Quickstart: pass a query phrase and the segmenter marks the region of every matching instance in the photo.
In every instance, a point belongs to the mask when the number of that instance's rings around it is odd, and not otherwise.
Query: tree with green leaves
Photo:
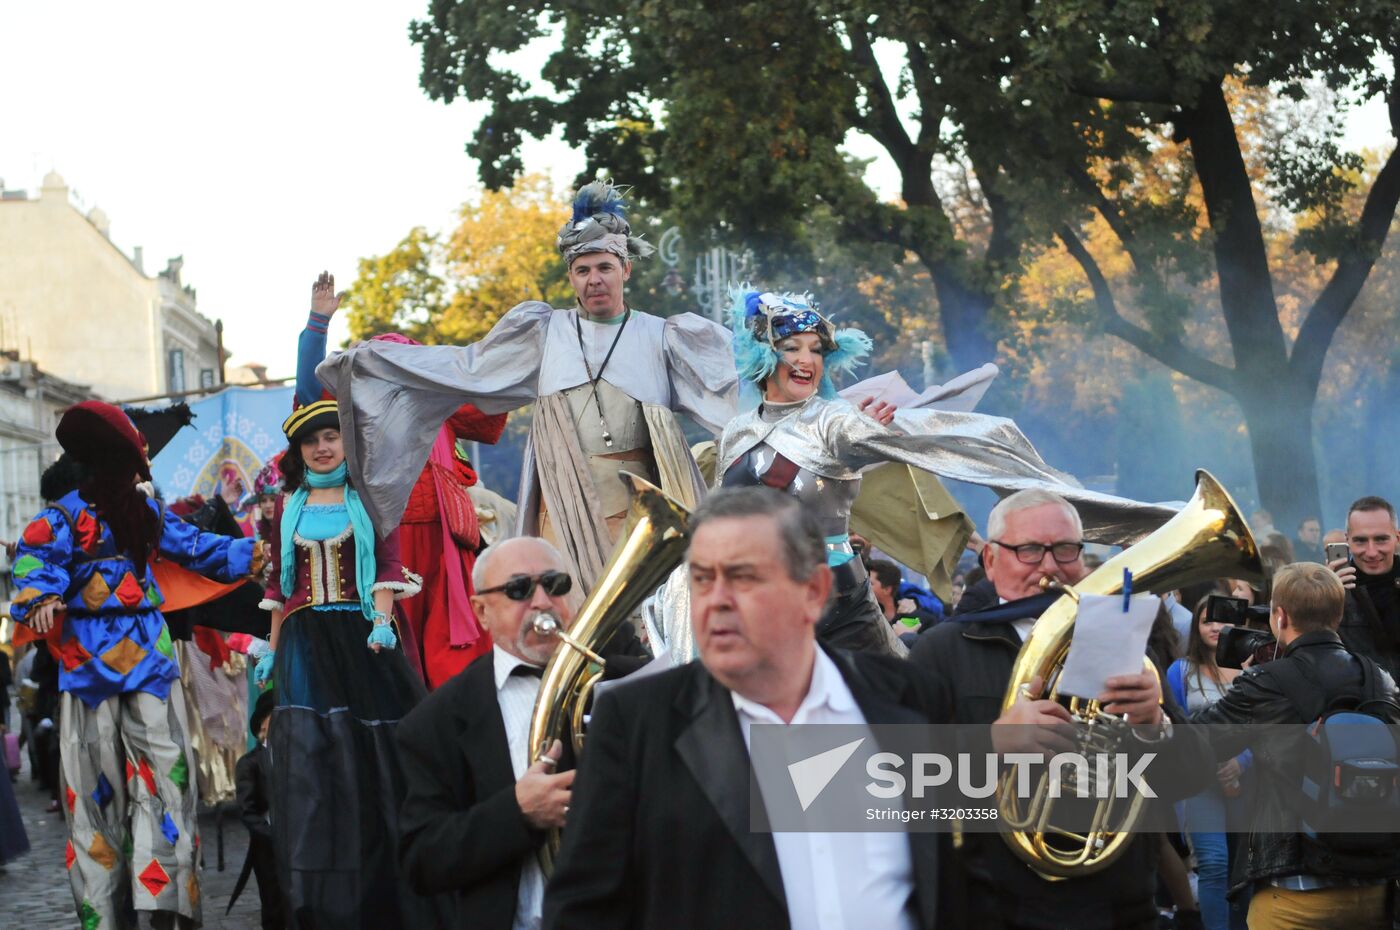
[[[1028,250],[1058,238],[1092,285],[1096,327],[1237,400],[1248,428],[1261,501],[1280,518],[1318,510],[1311,413],[1328,348],[1377,258],[1400,197],[1400,160],[1392,151],[1374,175],[1355,216],[1341,208],[1358,181],[1355,157],[1339,148],[1341,111],[1364,98],[1384,93],[1394,134],[1400,115],[1393,61],[1400,44],[1400,6],[1392,0],[1281,0],[1265,10],[1230,0],[1192,0],[1170,4],[1115,0],[933,4],[893,0],[789,0],[693,5],[640,0],[518,2],[431,0],[427,16],[410,27],[423,55],[422,86],[433,98],[485,100],[491,107],[468,146],[488,186],[507,183],[520,168],[520,141],[555,130],[587,152],[590,169],[605,167],[698,228],[713,228],[769,253],[809,248],[803,221],[818,204],[832,210],[851,239],[890,245],[916,255],[932,279],[948,353],[961,368],[995,357],[997,304],[1009,298]],[[1231,81],[1301,99],[1315,83],[1332,90],[1339,105],[1274,151],[1267,176],[1251,177],[1227,89]],[[1330,276],[1294,333],[1281,320],[1257,201],[1272,197],[1309,220],[1294,242],[1330,266]],[[1190,345],[1182,323],[1190,302],[1181,285],[1210,275],[1230,345],[1222,360],[1211,346]],[[1092,218],[1104,220],[1131,261],[1135,318],[1126,314],[1081,233]],[[875,140],[898,172],[899,203],[880,202],[842,148],[853,132]],[[1162,138],[1183,144],[1175,191],[1146,197],[1133,179]],[[981,223],[963,224],[951,202],[948,174],[970,177],[981,206]],[[511,72],[508,54],[549,36],[554,46],[539,76]]]
[[[399,332],[427,344],[466,344],[482,338],[505,312],[527,299],[565,305],[572,302],[572,293],[554,243],[566,199],[543,176],[527,175],[503,190],[488,191],[458,208],[458,225],[445,235],[414,227],[388,254],[361,259],[359,274],[346,296],[352,338],[364,339],[383,332]]]

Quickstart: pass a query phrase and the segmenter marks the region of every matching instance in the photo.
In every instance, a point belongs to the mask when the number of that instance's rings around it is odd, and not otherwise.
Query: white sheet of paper
[[[897,371],[888,372],[865,379],[840,391],[839,396],[853,403],[858,403],[866,397],[873,397],[876,401],[887,402],[903,409],[933,408],[954,412],[972,412],[1000,371],[994,363],[987,363],[979,368],[959,375],[944,384],[931,386],[921,393],[916,393]]]
[[[1156,595],[1141,595],[1130,597],[1128,613],[1123,611],[1123,596],[1081,595],[1069,652],[1058,685],[1058,693],[1092,699],[1102,693],[1107,679],[1114,676],[1141,673],[1148,637],[1161,600]]]

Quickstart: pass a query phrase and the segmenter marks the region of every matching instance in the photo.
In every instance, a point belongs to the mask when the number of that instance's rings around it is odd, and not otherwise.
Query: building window
[[[209,368],[204,368],[200,370],[199,385],[201,389],[207,389],[215,386],[215,373],[213,369]]]
[[[169,349],[168,356],[168,390],[172,393],[180,393],[186,390],[184,359],[183,349]]]

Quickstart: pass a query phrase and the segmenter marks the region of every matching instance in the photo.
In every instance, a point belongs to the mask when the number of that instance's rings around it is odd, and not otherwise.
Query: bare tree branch
[[[1072,184],[1088,198],[1091,206],[1102,216],[1125,249],[1137,274],[1152,277],[1156,285],[1161,283],[1154,265],[1141,252],[1136,233],[1119,207],[1105,195],[1100,187],[1082,166],[1068,164],[1066,171]]]
[[[930,151],[939,139],[939,132],[946,105],[941,98],[937,85],[933,78],[933,67],[919,42],[915,40],[910,40],[905,44],[916,93],[920,104],[920,127],[916,144],[921,151]]]
[[[845,27],[850,40],[852,57],[863,73],[857,77],[868,91],[869,113],[863,121],[865,129],[888,150],[903,174],[915,152],[915,147],[900,121],[893,96],[881,73],[869,37],[858,24],[848,22]]]
[[[1234,371],[1193,353],[1177,339],[1163,337],[1133,323],[1120,314],[1111,290],[1096,261],[1073,230],[1066,224],[1057,229],[1057,235],[1084,272],[1090,284],[1101,320],[1106,332],[1124,340],[1149,356],[1193,379],[1227,392],[1233,392],[1235,383]]]

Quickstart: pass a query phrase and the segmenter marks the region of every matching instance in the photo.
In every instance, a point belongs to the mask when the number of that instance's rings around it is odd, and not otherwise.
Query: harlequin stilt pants
[[[200,922],[200,892],[196,868],[197,836],[195,761],[188,743],[186,708],[179,687],[174,687],[167,701],[144,691],[117,694],[91,709],[71,693],[62,694],[60,736],[63,801],[70,832],[66,860],[81,926],[86,930],[110,930],[135,926],[135,911],[167,911]]]

